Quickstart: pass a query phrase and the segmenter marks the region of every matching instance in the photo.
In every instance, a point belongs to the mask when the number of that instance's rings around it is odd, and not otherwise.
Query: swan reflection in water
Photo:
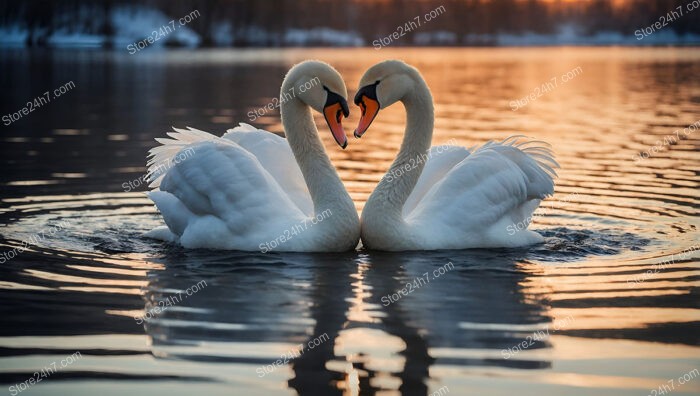
[[[432,388],[441,388],[441,378],[430,372],[435,365],[498,367],[533,369],[550,367],[551,362],[503,359],[501,351],[522,342],[528,332],[519,329],[550,322],[543,301],[523,295],[520,285],[529,275],[518,269],[518,252],[454,251],[418,252],[407,254],[368,252],[341,254],[312,254],[276,253],[255,255],[231,252],[217,254],[180,251],[166,258],[165,270],[152,271],[146,293],[146,310],[171,293],[204,280],[207,286],[147,323],[146,330],[151,337],[153,354],[161,359],[178,359],[212,363],[205,374],[238,384],[262,381],[276,389],[286,378],[288,387],[302,395],[323,394],[373,394],[382,390],[398,390],[403,394],[428,394]],[[277,367],[274,362],[290,350],[296,352],[288,366]],[[275,372],[261,377],[262,367],[275,366]],[[528,348],[547,348],[546,340],[540,340]],[[315,346],[297,353],[299,344]],[[406,288],[398,299],[397,291]]]

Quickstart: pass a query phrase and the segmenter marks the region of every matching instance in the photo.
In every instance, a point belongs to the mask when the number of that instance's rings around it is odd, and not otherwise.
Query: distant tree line
[[[664,29],[682,35],[690,33],[700,34],[700,9],[688,13],[685,5],[694,0],[629,0],[625,2],[613,2],[609,0],[558,1],[522,0],[289,0],[144,0],[140,1],[98,0],[28,0],[24,1],[0,0],[0,26],[20,25],[29,29],[32,45],[43,45],[50,34],[58,29],[69,29],[109,37],[117,30],[109,16],[114,7],[151,7],[161,11],[171,18],[177,18],[197,9],[202,15],[187,26],[200,35],[202,47],[221,44],[216,38],[222,34],[213,27],[227,25],[230,29],[223,32],[231,37],[227,45],[242,47],[249,46],[280,46],[289,44],[282,38],[291,29],[309,30],[322,27],[353,35],[369,46],[374,40],[392,33],[409,21],[441,6],[446,10],[440,16],[421,25],[419,33],[448,32],[451,38],[445,45],[477,45],[479,35],[538,33],[550,34],[565,26],[574,26],[578,35],[592,35],[601,32],[613,32],[633,36],[635,30],[652,25],[668,12],[684,6],[684,15],[669,23]],[[416,45],[415,40],[396,40],[395,45]],[[358,45],[340,41],[336,45]],[[323,43],[333,45],[326,36]],[[321,44],[312,41],[306,45]]]

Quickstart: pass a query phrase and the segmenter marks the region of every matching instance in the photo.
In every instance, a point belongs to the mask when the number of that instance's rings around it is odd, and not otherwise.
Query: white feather
[[[514,246],[526,245],[541,240],[540,235],[523,229],[516,233],[510,231],[515,228],[509,226],[528,223],[540,200],[554,193],[553,167],[558,167],[551,154],[540,146],[529,148],[536,141],[525,141],[519,137],[510,137],[499,143],[491,141],[470,153],[466,150],[462,151],[463,159],[446,169],[440,156],[430,157],[414,190],[409,197],[403,213],[408,224],[415,231],[417,242],[423,249]],[[414,194],[425,190],[418,202],[414,202]],[[431,176],[424,178],[423,173]]]
[[[153,230],[148,236],[169,241],[176,240],[186,247],[202,247],[222,249],[260,250],[260,243],[271,241],[298,224],[306,224],[304,219],[313,214],[313,204],[302,175],[286,139],[269,132],[243,124],[220,137],[193,128],[183,129],[173,128],[175,132],[167,133],[172,139],[162,138],[155,139],[162,144],[150,150],[148,179],[153,190],[148,196],[155,202],[165,221],[170,232],[166,232],[162,227]],[[298,238],[285,244],[283,250],[307,250],[304,239]]]

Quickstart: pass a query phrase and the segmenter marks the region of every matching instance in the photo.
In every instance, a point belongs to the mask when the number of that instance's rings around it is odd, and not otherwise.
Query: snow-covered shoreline
[[[29,27],[23,20],[0,25],[0,47],[108,47],[127,50],[128,46],[148,39],[159,29],[178,20],[155,8],[141,5],[120,5],[100,14],[92,8],[69,14],[61,14],[56,17],[51,29],[35,25]],[[591,35],[571,24],[564,23],[553,33],[546,34],[530,32],[518,33],[477,33],[459,34],[445,29],[421,30],[409,34],[390,46],[626,46],[685,46],[700,45],[700,35],[689,33],[681,36],[669,29],[659,31],[640,40],[632,32],[625,34],[609,31],[601,31]],[[364,37],[358,32],[327,27],[271,29],[253,24],[236,28],[226,21],[211,21],[206,38],[188,26],[180,26],[161,40],[153,40],[147,47],[170,46],[192,48],[204,46],[225,47],[299,47],[318,46],[355,47],[370,46],[374,37]]]

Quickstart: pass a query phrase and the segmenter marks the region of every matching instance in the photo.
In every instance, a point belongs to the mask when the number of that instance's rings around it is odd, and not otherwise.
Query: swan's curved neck
[[[404,136],[399,153],[387,173],[382,179],[367,203],[366,208],[379,211],[385,218],[394,222],[401,222],[403,206],[414,188],[423,170],[432,139],[434,120],[434,112],[432,96],[425,82],[421,79],[417,84],[417,88],[401,100],[405,107],[407,120]]]
[[[281,114],[282,122],[288,142],[302,173],[310,193],[316,213],[320,213],[328,209],[332,212],[333,217],[342,217],[347,212],[354,212],[354,217],[357,217],[356,211],[352,202],[328,156],[320,139],[313,118],[310,107],[297,98],[292,98],[283,102],[281,106]],[[283,84],[281,92],[289,92],[287,84]]]

